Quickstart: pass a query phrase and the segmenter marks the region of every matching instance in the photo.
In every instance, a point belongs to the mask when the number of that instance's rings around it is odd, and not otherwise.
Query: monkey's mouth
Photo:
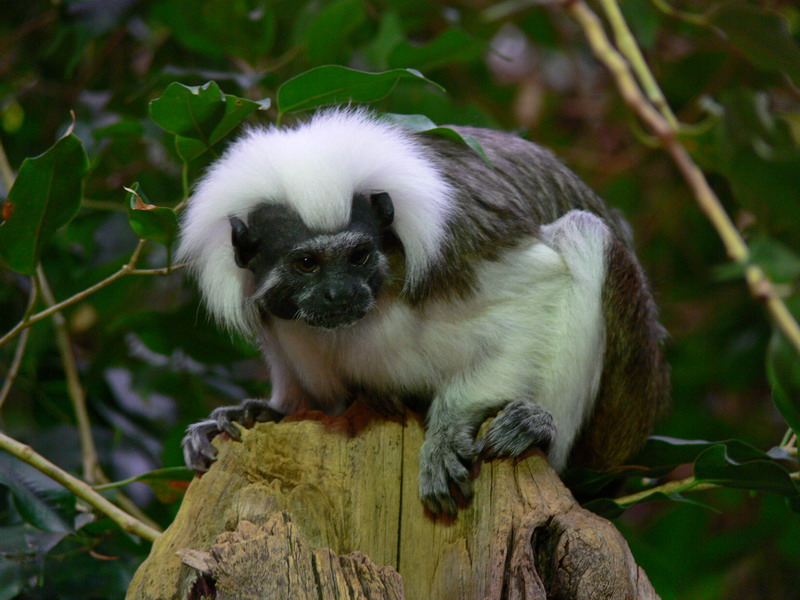
[[[298,319],[302,320],[312,327],[327,330],[333,330],[343,328],[352,325],[364,317],[367,311],[366,309],[358,309],[352,307],[345,311],[308,312],[304,311],[297,315]]]

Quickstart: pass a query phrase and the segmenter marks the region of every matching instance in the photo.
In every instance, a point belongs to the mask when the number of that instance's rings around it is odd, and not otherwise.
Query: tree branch
[[[749,249],[700,169],[693,161],[685,148],[678,139],[676,127],[672,125],[648,102],[637,83],[626,61],[613,46],[606,35],[600,20],[583,0],[565,0],[563,6],[580,24],[596,56],[610,71],[624,100],[654,132],[674,161],[693,193],[698,204],[717,231],[730,258],[737,263],[745,267],[745,278],[754,297],[764,301],[775,322],[796,350],[800,353],[800,327],[778,294],[773,284],[759,266],[751,263]],[[604,0],[605,4],[616,0]]]
[[[88,504],[107,516],[125,530],[151,542],[155,541],[160,534],[157,530],[131,516],[95,491],[86,483],[66,472],[37,453],[31,448],[0,432],[0,448],[29,464],[59,483]]]

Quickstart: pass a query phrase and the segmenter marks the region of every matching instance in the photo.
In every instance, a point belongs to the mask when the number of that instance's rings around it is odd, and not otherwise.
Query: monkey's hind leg
[[[189,426],[182,442],[184,458],[187,466],[197,471],[203,472],[207,471],[216,458],[217,452],[210,441],[220,433],[226,433],[235,440],[241,440],[241,433],[236,423],[245,428],[250,428],[257,422],[278,421],[284,416],[271,408],[267,400],[261,399],[247,399],[242,404],[217,408],[211,414],[209,419],[198,422]]]

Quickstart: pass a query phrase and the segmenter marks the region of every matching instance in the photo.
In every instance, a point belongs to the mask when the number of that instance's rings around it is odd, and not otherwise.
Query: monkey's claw
[[[474,444],[470,436],[464,432],[440,431],[429,433],[420,451],[420,469],[419,492],[422,502],[433,514],[444,514],[452,517],[458,513],[458,503],[453,493],[453,489],[467,502],[473,495],[472,482],[470,478],[469,467],[474,456]]]
[[[477,444],[479,452],[482,456],[489,458],[518,456],[534,445],[547,452],[556,435],[556,430],[552,416],[548,411],[533,402],[525,400],[518,400],[508,404],[496,418],[492,421],[486,434]]]
[[[241,440],[241,431],[237,424],[245,428],[251,428],[256,422],[275,421],[279,420],[282,415],[270,408],[266,400],[250,399],[239,405],[216,408],[211,414],[210,418],[189,426],[182,443],[185,462],[191,468],[200,472],[205,472],[216,459],[217,451],[211,443],[214,437],[221,433],[226,433],[235,440]]]

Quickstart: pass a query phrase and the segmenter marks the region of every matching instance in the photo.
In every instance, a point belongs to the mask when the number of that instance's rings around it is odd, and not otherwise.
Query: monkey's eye
[[[317,271],[320,267],[319,260],[311,256],[306,256],[296,261],[295,265],[298,270],[304,273],[311,273]]]
[[[362,266],[367,262],[370,257],[370,253],[369,249],[365,248],[361,248],[354,250],[350,257],[350,261],[352,265],[358,266]]]

